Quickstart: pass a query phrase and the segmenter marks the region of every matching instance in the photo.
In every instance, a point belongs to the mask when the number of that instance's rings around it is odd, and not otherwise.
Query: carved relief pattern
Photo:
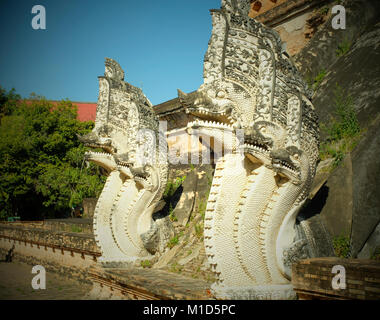
[[[223,65],[222,67],[223,59],[223,54],[225,43],[225,39],[224,35],[226,31],[226,23],[222,14],[212,13],[212,17],[213,29],[210,41],[209,46],[204,58],[204,79],[205,83],[210,83],[221,77],[223,73]]]
[[[110,90],[108,81],[105,78],[101,77],[99,79],[99,93],[98,98],[97,109],[96,118],[100,120],[95,123],[95,128],[100,131],[100,127],[106,122],[108,110],[109,100],[109,96]]]
[[[199,89],[194,103],[188,102],[185,96],[181,98],[185,109],[199,119],[195,122],[198,130],[217,139],[222,136],[221,130],[227,125],[243,129],[245,134],[244,146],[245,162],[235,167],[238,155],[233,154],[221,158],[218,162],[207,206],[205,220],[205,249],[210,263],[219,281],[213,287],[214,293],[221,298],[242,297],[249,291],[254,297],[265,288],[269,296],[292,296],[287,264],[297,253],[286,251],[294,241],[295,219],[299,209],[309,192],[318,158],[318,143],[319,139],[318,122],[310,98],[311,93],[282,47],[281,39],[276,32],[248,17],[250,0],[222,0],[222,10],[213,10],[213,31],[205,59],[204,83]],[[293,250],[302,251],[304,246],[294,245]],[[230,107],[228,121],[223,117]],[[203,114],[207,119],[202,130]]]
[[[291,96],[288,101],[287,125],[287,146],[295,146],[299,148],[300,146],[300,137],[299,133],[301,114],[300,115],[301,109],[300,102],[298,97],[296,96]]]
[[[260,86],[259,90],[258,103],[256,109],[255,120],[271,120],[271,99],[272,91],[274,90],[273,85],[273,76],[272,57],[270,51],[266,50],[259,50],[259,70]]]

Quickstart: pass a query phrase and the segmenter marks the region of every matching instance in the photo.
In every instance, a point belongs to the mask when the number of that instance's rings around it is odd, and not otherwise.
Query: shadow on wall
[[[312,199],[308,200],[300,211],[297,217],[296,224],[298,224],[302,221],[307,220],[316,215],[321,213],[323,208],[326,204],[329,193],[329,188],[325,183],[319,190],[317,193]]]
[[[161,219],[165,217],[170,215],[171,211],[176,207],[180,199],[183,192],[183,187],[181,184],[175,191],[173,195],[164,199],[165,203],[164,207],[159,211],[154,213],[152,216],[153,220]]]

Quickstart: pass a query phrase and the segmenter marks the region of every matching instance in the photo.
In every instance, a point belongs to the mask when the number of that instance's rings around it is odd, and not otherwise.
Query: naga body
[[[179,97],[187,112],[197,119],[188,124],[188,133],[212,138],[213,146],[222,145],[225,152],[217,160],[205,216],[204,244],[208,260],[218,280],[213,286],[215,295],[222,298],[275,299],[295,298],[290,284],[291,266],[286,258],[292,250],[302,250],[296,224],[297,215],[308,195],[315,172],[318,158],[319,136],[317,117],[310,99],[310,93],[282,46],[281,40],[277,34],[249,17],[250,0],[232,1],[223,0],[221,10],[211,10],[213,30],[204,62],[204,82],[192,99],[179,90]]]
[[[94,230],[95,238],[102,252],[102,262],[114,262],[133,261],[139,258],[148,258],[156,252],[162,250],[162,241],[156,241],[153,246],[150,242],[152,237],[156,238],[165,235],[160,234],[152,215],[157,204],[161,198],[166,185],[168,171],[165,156],[166,143],[162,141],[162,136],[158,134],[158,121],[153,112],[152,105],[139,88],[124,82],[124,72],[116,61],[106,58],[104,76],[99,77],[99,93],[95,126],[92,132],[80,138],[87,147],[98,148],[103,152],[87,152],[85,156],[88,161],[92,161],[107,170],[108,176],[103,190],[96,205],[94,216]]]

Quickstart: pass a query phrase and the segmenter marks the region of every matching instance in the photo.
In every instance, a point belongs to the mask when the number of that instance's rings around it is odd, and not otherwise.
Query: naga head
[[[109,58],[105,58],[105,73],[104,75],[106,78],[113,79],[116,81],[124,81],[124,72],[119,64],[114,60]]]
[[[99,77],[99,93],[95,125],[94,129],[88,135],[78,137],[89,148],[101,149],[102,152],[87,151],[85,156],[88,161],[92,161],[103,167],[109,172],[117,169],[124,179],[134,179],[141,187],[155,190],[160,184],[156,174],[153,169],[155,158],[150,156],[155,155],[155,148],[158,137],[155,136],[155,132],[158,128],[158,122],[153,112],[152,105],[139,88],[135,87],[124,81],[124,72],[118,63],[113,59],[105,58],[105,71],[104,76]]]
[[[94,216],[94,231],[95,237],[101,249],[103,261],[128,261],[147,256],[156,250],[158,245],[155,241],[160,235],[160,231],[152,217],[155,207],[164,192],[167,180],[167,163],[162,154],[166,145],[161,145],[162,135],[159,131],[159,125],[158,120],[154,113],[152,105],[140,89],[124,81],[124,72],[118,63],[111,59],[105,58],[105,75],[99,77],[99,90],[95,126],[91,133],[79,138],[89,148],[101,149],[101,153],[96,150],[86,152],[85,159],[94,162],[108,171],[107,181],[97,204]]]
[[[187,113],[197,119],[189,125],[198,129],[204,127],[203,134],[214,134],[218,130],[225,130],[227,125],[232,129],[240,129],[244,134],[244,141],[239,142],[249,160],[262,163],[295,183],[308,180],[307,174],[301,174],[301,162],[306,163],[313,177],[318,157],[318,148],[319,132],[316,114],[310,100],[310,92],[289,57],[283,49],[282,43],[277,33],[248,17],[251,2],[247,0],[222,0],[222,8],[218,10],[211,10],[213,29],[204,61],[204,82],[195,94],[187,95],[178,89],[179,98]],[[210,124],[215,126],[214,130],[210,130]]]

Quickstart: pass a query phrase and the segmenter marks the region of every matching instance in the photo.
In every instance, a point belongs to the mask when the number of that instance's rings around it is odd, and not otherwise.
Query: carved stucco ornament
[[[221,10],[211,10],[213,29],[204,61],[204,82],[198,90],[193,102],[189,103],[187,96],[179,90],[179,97],[187,111],[198,119],[188,125],[188,132],[211,137],[223,145],[223,137],[227,127],[232,133],[236,129],[244,130],[244,142],[218,159],[208,201],[205,218],[204,242],[208,260],[218,280],[213,286],[213,292],[218,298],[237,299],[294,299],[295,295],[290,284],[291,263],[301,258],[308,257],[306,240],[297,236],[296,217],[308,195],[315,174],[319,145],[319,133],[317,117],[310,99],[310,92],[283,47],[280,38],[276,32],[248,17],[250,0],[223,0]]]
[[[135,87],[124,81],[124,72],[116,61],[106,58],[104,76],[99,77],[99,93],[95,126],[91,133],[80,138],[86,146],[103,149],[104,152],[86,152],[86,159],[99,165],[108,171],[108,177],[103,190],[97,203],[94,215],[94,235],[102,253],[101,262],[125,262],[151,258],[154,253],[163,251],[169,236],[159,227],[163,222],[153,220],[152,215],[158,202],[162,197],[167,182],[168,168],[166,158],[166,141],[159,129],[158,120],[153,111],[152,105],[139,88]]]

